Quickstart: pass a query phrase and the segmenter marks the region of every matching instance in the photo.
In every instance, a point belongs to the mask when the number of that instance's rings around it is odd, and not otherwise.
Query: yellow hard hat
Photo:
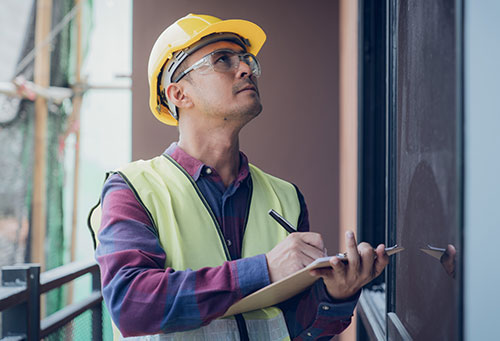
[[[161,77],[167,63],[175,63],[175,67],[169,66],[169,74],[173,74],[178,65],[190,54],[201,47],[213,42],[221,40],[234,40],[251,53],[256,56],[267,38],[264,32],[258,25],[248,21],[236,19],[230,20],[222,20],[213,16],[189,14],[174,23],[163,31],[156,41],[150,54],[148,65],[148,76],[150,92],[150,108],[157,119],[166,124],[174,126],[178,125],[176,108],[172,104],[171,108],[162,97],[161,93],[165,84],[161,84]],[[204,44],[194,44],[203,39]]]

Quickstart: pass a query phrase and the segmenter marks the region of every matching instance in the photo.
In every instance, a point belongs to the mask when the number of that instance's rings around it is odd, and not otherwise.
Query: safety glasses
[[[192,65],[179,75],[173,82],[174,83],[179,81],[191,71],[196,70],[201,74],[206,74],[212,71],[221,72],[231,72],[237,69],[242,61],[250,67],[252,73],[255,77],[259,77],[261,73],[261,70],[259,62],[253,54],[244,52],[238,52],[228,49],[221,49],[212,52],[206,55]]]

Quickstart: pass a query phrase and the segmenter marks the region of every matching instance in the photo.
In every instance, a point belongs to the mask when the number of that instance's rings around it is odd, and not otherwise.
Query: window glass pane
[[[451,245],[457,250],[459,199],[457,159],[460,157],[456,141],[457,137],[456,91],[455,10],[453,1],[400,1],[397,10],[397,73],[396,178],[396,242],[407,250],[399,255],[395,271],[395,313],[410,335],[417,340],[440,340],[457,338],[457,320],[459,285],[453,274],[453,257],[443,259],[441,250]]]

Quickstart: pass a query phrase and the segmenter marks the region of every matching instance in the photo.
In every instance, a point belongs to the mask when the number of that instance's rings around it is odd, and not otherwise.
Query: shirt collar
[[[196,181],[198,180],[203,170],[209,167],[212,171],[213,176],[218,176],[215,170],[187,153],[180,147],[178,146],[177,142],[173,142],[164,152],[164,154],[169,155],[173,159]],[[240,166],[239,173],[235,181],[235,183],[241,182],[247,178],[249,174],[249,170],[248,159],[244,153],[240,151]]]

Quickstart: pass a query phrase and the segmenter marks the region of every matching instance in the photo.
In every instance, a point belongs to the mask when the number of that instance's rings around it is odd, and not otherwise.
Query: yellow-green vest
[[[129,185],[137,199],[145,209],[153,224],[161,244],[166,252],[166,266],[176,270],[197,269],[204,267],[213,267],[218,266],[231,259],[219,225],[211,209],[194,180],[181,166],[168,156],[164,155],[146,161],[140,160],[129,164],[117,171]],[[300,205],[295,187],[287,182],[267,174],[251,164],[250,169],[253,186],[242,247],[242,258],[249,257],[268,252],[277,244],[287,236],[288,232],[266,213],[272,208],[297,227],[300,211]],[[244,314],[250,339],[281,340],[289,338],[282,312],[279,308],[269,307]],[[234,317],[213,320],[209,325],[191,331],[160,335],[156,335],[158,340],[197,339],[238,339],[238,332]]]

